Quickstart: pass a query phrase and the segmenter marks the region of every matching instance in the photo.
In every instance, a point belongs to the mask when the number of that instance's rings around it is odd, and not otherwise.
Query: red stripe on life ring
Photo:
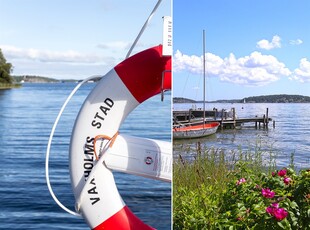
[[[160,46],[153,47],[132,56],[116,66],[115,69],[118,75],[131,93],[136,99],[140,103],[151,97],[160,93],[162,89],[164,90],[171,89],[171,56],[162,56],[162,45],[158,45]],[[162,84],[163,73],[164,75],[164,81]]]
[[[115,214],[99,225],[92,230],[96,230],[111,229],[124,230],[153,230],[155,229],[151,227],[142,222],[138,217],[133,214],[127,206],[123,206],[125,207],[123,208]]]

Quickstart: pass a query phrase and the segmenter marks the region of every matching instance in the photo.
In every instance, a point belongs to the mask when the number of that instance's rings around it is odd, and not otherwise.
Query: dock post
[[[214,114],[214,119],[216,122],[217,115],[217,111],[218,111],[215,107]]]
[[[233,120],[234,122],[233,127],[236,128],[236,117],[235,108],[232,108],[233,114]]]
[[[263,128],[267,127],[266,126],[266,115],[263,115]]]
[[[268,119],[269,115],[268,117],[269,109],[268,107],[266,110],[266,126],[268,130],[268,126],[269,120],[268,121],[269,117]]]
[[[223,125],[224,113],[224,109],[222,109],[221,122],[221,128],[222,130],[224,126]]]
[[[273,128],[275,128],[275,119],[273,122]]]

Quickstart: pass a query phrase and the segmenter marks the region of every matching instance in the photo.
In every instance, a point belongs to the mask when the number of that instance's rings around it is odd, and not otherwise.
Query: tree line
[[[276,95],[270,95],[258,96],[248,97],[244,99],[245,102],[250,103],[308,103],[310,102],[310,98],[309,96],[295,95],[280,94]],[[240,102],[242,102],[241,100]]]
[[[12,80],[11,73],[13,69],[13,68],[12,64],[7,62],[2,52],[1,47],[0,50],[0,84],[3,83],[8,84],[12,84],[13,78]]]

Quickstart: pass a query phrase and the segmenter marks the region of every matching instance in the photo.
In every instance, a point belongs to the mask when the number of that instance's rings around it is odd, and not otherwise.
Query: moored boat
[[[178,127],[175,126],[173,129],[173,138],[176,139],[189,139],[203,137],[215,134],[220,124],[219,122],[209,122],[211,123],[199,124],[191,125],[187,126],[183,125]]]
[[[203,110],[201,110],[203,116],[202,123],[203,124],[197,124],[189,123],[178,126],[174,126],[173,129],[173,139],[187,139],[203,137],[216,133],[217,129],[220,124],[219,122],[214,122],[216,121],[206,123],[205,95],[205,31],[203,31],[203,78],[204,82],[203,99]]]

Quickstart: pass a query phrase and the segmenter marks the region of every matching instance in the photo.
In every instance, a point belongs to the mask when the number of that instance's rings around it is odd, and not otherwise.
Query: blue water
[[[76,84],[70,83],[60,84],[24,84],[21,89],[0,90],[0,185],[0,229],[76,229],[88,229],[83,219],[71,215],[65,212],[56,205],[49,193],[45,179],[45,153],[50,132],[55,119],[63,103]],[[171,184],[120,173],[114,173],[117,185],[124,201],[135,214],[146,223],[158,229],[170,229],[171,223]],[[68,166],[68,151],[70,136],[74,121],[82,103],[95,84],[87,84],[80,89],[69,104],[57,127],[51,151],[50,168],[50,177],[53,188],[60,201],[73,210],[75,201],[71,189]],[[171,114],[170,103],[170,95],[166,95],[164,102],[160,102],[160,96],[156,96],[141,105],[130,115],[121,128],[122,133],[156,139],[170,141],[170,118]]]
[[[268,129],[255,129],[254,124],[246,124],[239,129],[233,130],[223,130],[219,129],[217,133],[209,137],[197,140],[188,141],[175,141],[173,146],[175,158],[181,153],[188,157],[195,154],[196,144],[198,140],[202,145],[219,149],[223,149],[227,152],[237,151],[241,148],[244,152],[248,150],[253,152],[255,148],[261,149],[266,155],[266,160],[269,156],[271,152],[276,158],[277,165],[280,167],[286,167],[290,164],[292,153],[294,156],[294,163],[297,168],[310,168],[310,104],[292,103],[247,103],[243,104],[207,103],[206,108],[210,110],[214,108],[221,109],[231,110],[231,108],[235,108],[238,117],[243,118],[252,118],[256,116],[261,117],[266,113],[266,109],[269,108],[269,115],[275,122],[275,129],[271,122]],[[185,110],[191,108],[193,104],[173,104],[174,110]],[[202,108],[202,104],[196,104],[197,108]]]

